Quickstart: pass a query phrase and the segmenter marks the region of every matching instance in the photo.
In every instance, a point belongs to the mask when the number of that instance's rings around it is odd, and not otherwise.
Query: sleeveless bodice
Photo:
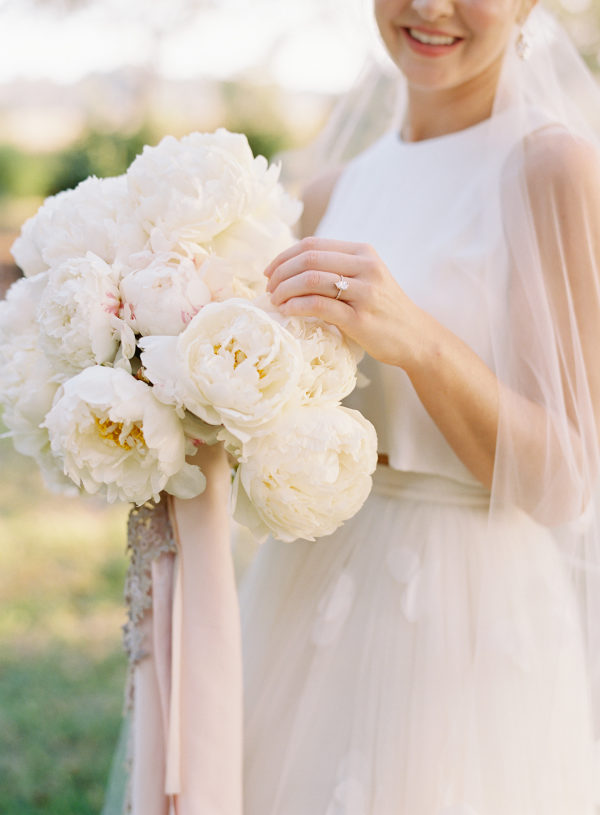
[[[498,205],[483,198],[490,181],[483,158],[486,141],[487,121],[465,130],[420,142],[404,143],[395,132],[389,132],[347,166],[338,181],[317,232],[319,236],[372,244],[408,297],[460,337],[493,369],[493,363],[483,276],[486,258],[498,236],[482,233],[481,219],[482,207]],[[419,401],[407,375],[402,370],[366,357],[360,365],[370,384],[353,392],[347,404],[360,410],[375,424],[379,439],[379,450],[388,454],[392,468],[434,474],[469,482],[476,480],[456,456]]]

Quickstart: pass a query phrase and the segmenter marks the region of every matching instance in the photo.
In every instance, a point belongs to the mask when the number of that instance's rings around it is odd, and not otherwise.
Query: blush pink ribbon
[[[240,620],[231,550],[227,510],[230,476],[225,458],[214,455],[209,466],[201,466],[207,477],[207,491],[189,502],[169,497],[169,513],[177,546],[177,555],[162,555],[152,563],[153,609],[142,622],[150,653],[136,667],[134,676],[133,761],[131,791],[132,815],[242,815],[242,685]]]

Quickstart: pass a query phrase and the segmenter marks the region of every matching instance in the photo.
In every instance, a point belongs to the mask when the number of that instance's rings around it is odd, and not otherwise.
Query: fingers
[[[315,316],[335,325],[350,334],[353,318],[360,309],[369,288],[369,281],[380,262],[374,250],[369,245],[318,238],[307,238],[286,250],[273,260],[264,272],[268,279],[267,291],[271,293],[271,302],[285,315],[306,316]],[[336,284],[344,277],[347,284],[341,292]]]
[[[267,292],[274,292],[287,282],[297,277],[301,277],[303,281],[314,287],[314,291],[321,291],[321,287],[329,284],[330,290],[322,293],[331,293],[331,287],[340,276],[351,278],[357,276],[361,270],[362,264],[359,255],[346,255],[336,252],[309,251],[301,254],[286,261],[276,268],[267,284]]]
[[[348,302],[352,299],[360,282],[355,278],[347,278],[348,287],[340,293],[336,284],[340,279],[340,274],[312,269],[284,278],[275,288],[271,296],[271,302],[278,307],[292,298],[314,295],[341,300]]]
[[[318,317],[326,322],[337,326],[343,330],[353,309],[342,300],[319,295],[309,295],[289,299],[280,309],[282,313],[288,316],[295,316]]]
[[[304,239],[285,250],[270,263],[265,270],[265,274],[269,279],[279,266],[306,253],[310,259],[316,260],[327,254],[335,254],[341,257],[356,256],[360,255],[363,249],[362,244],[333,240],[312,237]],[[322,270],[333,271],[338,271],[330,268]],[[306,269],[298,269],[302,271]]]

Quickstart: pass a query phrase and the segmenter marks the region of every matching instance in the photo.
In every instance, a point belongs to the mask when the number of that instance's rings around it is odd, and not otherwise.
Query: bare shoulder
[[[570,132],[560,125],[548,125],[530,133],[512,153],[507,162],[504,183],[506,223],[510,226],[509,234],[517,237],[526,224],[523,219],[530,213],[543,263],[542,267],[548,276],[562,286],[565,272],[574,291],[587,291],[591,280],[595,279],[596,259],[600,257],[600,234],[596,226],[600,221],[600,152],[594,143]],[[520,205],[526,195],[526,211]]]
[[[333,190],[339,178],[343,168],[339,167],[318,176],[305,187],[302,195],[304,208],[300,224],[300,237],[306,237],[314,234],[327,208]]]
[[[600,194],[600,155],[596,146],[585,139],[573,134],[560,125],[548,125],[534,131],[526,137],[522,154],[523,170],[531,193],[551,190],[565,195],[580,194],[584,192]]]

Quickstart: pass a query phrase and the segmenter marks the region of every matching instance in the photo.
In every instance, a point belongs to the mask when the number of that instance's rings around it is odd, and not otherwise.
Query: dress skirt
[[[241,595],[244,653],[245,723],[244,815],[594,815],[594,777],[589,701],[577,604],[566,567],[550,532],[514,506],[489,513],[489,493],[482,488],[431,475],[406,474],[381,466],[375,473],[373,491],[359,514],[332,535],[314,542],[281,543],[270,539],[263,545],[242,582]]]

